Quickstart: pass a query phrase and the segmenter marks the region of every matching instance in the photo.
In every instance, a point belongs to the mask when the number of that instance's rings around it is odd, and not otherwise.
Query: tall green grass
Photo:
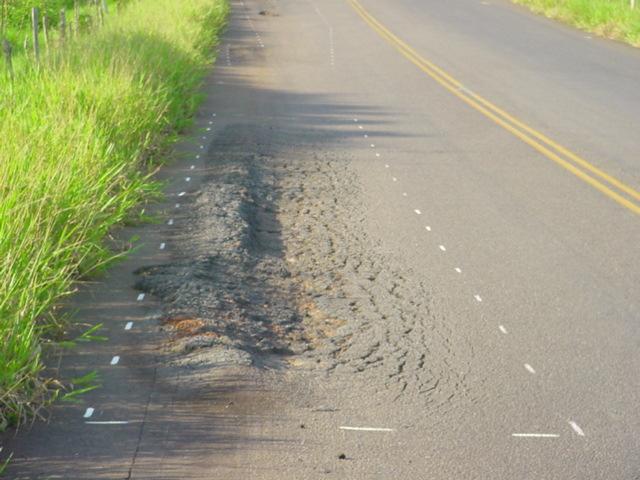
[[[622,41],[635,46],[640,46],[640,6],[635,9],[631,9],[629,0],[513,0],[514,2],[528,7],[535,12],[543,14],[548,17],[558,19],[582,29],[605,37]]]
[[[126,219],[132,208],[158,189],[149,177],[150,165],[188,121],[199,101],[198,88],[208,65],[213,61],[212,48],[224,23],[228,9],[226,0],[137,0],[110,16],[105,26],[47,55],[38,69],[25,57],[16,58],[14,81],[10,81],[0,60],[0,429],[26,421],[52,394],[41,374],[43,347],[62,330],[54,306],[72,291],[74,279],[86,275],[112,257],[102,241],[112,227]]]

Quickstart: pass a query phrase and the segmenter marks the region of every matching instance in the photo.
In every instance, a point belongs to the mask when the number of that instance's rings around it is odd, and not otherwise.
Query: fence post
[[[49,46],[48,29],[49,31],[48,18],[45,13],[42,17],[42,24],[45,49],[48,50]]]
[[[40,54],[39,43],[39,9],[35,6],[32,10],[32,24],[33,42],[34,52],[36,63],[39,63]]]
[[[66,27],[67,29],[66,20],[66,13],[64,9],[60,11],[60,22],[59,26],[60,36],[60,40],[61,44],[64,44],[66,40]]]
[[[79,35],[80,28],[79,21],[79,9],[78,0],[74,0],[74,33],[76,37]]]
[[[108,15],[109,14],[109,10],[107,0],[102,0],[102,9],[104,13]]]
[[[101,26],[103,22],[102,13],[100,2],[99,0],[94,0],[95,7],[96,13],[96,26]]]
[[[3,39],[3,50],[7,67],[8,73],[11,80],[13,80],[13,76],[12,55],[12,47],[10,43],[7,39]]]
[[[630,7],[631,9],[635,9],[635,0],[630,0]]]

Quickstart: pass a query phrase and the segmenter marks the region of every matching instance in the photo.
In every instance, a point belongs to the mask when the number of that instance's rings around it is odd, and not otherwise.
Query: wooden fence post
[[[78,0],[74,0],[74,33],[76,37],[79,35],[80,28],[79,21],[79,9]]]
[[[103,22],[102,13],[100,2],[99,0],[94,0],[95,7],[96,13],[96,26],[100,26]]]
[[[7,39],[3,39],[3,50],[7,67],[8,73],[11,80],[13,80],[13,76],[12,55],[12,47],[10,43]]]
[[[32,26],[33,40],[33,44],[35,59],[36,63],[39,63],[40,54],[39,43],[39,9],[35,6],[32,10]]]
[[[66,27],[67,29],[66,20],[66,13],[64,9],[63,8],[60,12],[60,22],[59,26],[60,36],[60,40],[61,44],[64,44],[66,40]]]
[[[42,17],[42,24],[45,49],[48,50],[49,46],[48,29],[49,31],[48,18],[45,13]]]

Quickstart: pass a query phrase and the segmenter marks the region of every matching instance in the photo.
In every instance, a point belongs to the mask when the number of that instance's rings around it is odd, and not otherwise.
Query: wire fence
[[[7,74],[12,80],[14,77],[14,60],[17,55],[24,55],[37,66],[41,63],[42,56],[51,50],[63,48],[70,41],[78,37],[83,33],[104,25],[106,17],[109,12],[109,6],[106,0],[91,0],[82,3],[78,0],[74,0],[73,9],[61,9],[56,17],[41,13],[40,7],[32,7],[30,13],[30,27],[24,31],[24,39],[21,45],[12,42],[0,31],[0,37],[2,41],[1,50]],[[6,20],[3,17],[3,31],[6,27],[4,24]]]

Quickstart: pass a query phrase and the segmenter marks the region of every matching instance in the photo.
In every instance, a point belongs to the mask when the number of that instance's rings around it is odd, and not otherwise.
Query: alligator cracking
[[[232,125],[223,130],[207,155],[206,174],[201,188],[179,222],[184,228],[174,230],[171,244],[176,246],[171,263],[139,269],[137,288],[161,298],[164,306],[163,327],[171,333],[171,348],[184,361],[202,362],[208,351],[218,358],[223,351],[236,361],[259,365],[275,355],[292,368],[319,370],[327,375],[372,375],[399,399],[419,396],[435,410],[447,409],[453,398],[476,401],[467,384],[471,344],[449,327],[446,320],[433,312],[429,287],[415,275],[398,268],[366,232],[361,187],[347,160],[313,147],[304,155],[300,149],[280,147],[277,152],[269,151],[264,136],[274,134],[256,126]],[[462,348],[466,355],[457,355]]]

